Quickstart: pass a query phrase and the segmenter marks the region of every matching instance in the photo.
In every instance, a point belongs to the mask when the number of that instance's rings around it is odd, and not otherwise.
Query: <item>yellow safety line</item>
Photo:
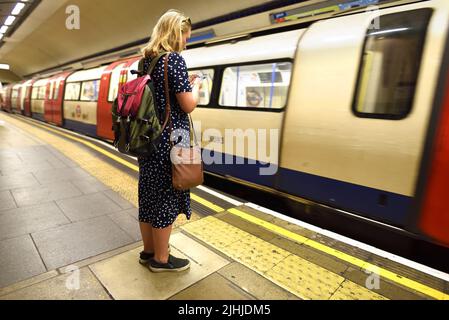
[[[137,172],[139,172],[139,168],[135,165],[101,148],[90,142],[84,140],[62,132],[59,130],[54,129],[47,126],[36,123],[33,122],[33,124],[40,127],[50,131],[54,132],[72,140],[76,141],[85,145],[110,158],[131,169]]]
[[[215,211],[216,212],[220,212],[225,211],[225,209],[220,207],[221,206],[216,205],[209,201],[193,193],[191,193],[191,198],[197,202],[201,203],[203,205]]]
[[[437,290],[377,266],[317,242],[258,218],[237,209],[232,208],[227,211],[252,223],[263,227],[273,232],[295,241],[306,245],[320,251],[352,264],[366,270],[373,270],[381,276],[407,287],[439,300],[449,300],[449,295]],[[119,157],[109,152],[102,149],[91,143],[64,133],[52,128],[39,124],[35,123],[35,125],[64,136],[68,138],[81,143],[124,165],[138,172],[138,167]],[[225,209],[195,194],[191,193],[191,198],[205,206],[217,212],[223,212]]]
[[[338,258],[339,259],[350,263],[363,269],[373,271],[379,274],[380,276],[393,281],[407,287],[439,300],[449,300],[449,295],[437,290],[382,268],[359,259],[335,249],[312,240],[258,218],[237,209],[232,208],[227,211],[243,219],[268,229],[285,237],[293,240]]]

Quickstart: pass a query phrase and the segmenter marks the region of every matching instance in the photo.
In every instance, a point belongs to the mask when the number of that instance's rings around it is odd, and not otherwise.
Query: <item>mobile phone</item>
[[[202,80],[206,79],[208,77],[204,75],[195,74],[190,76],[193,78],[198,78]]]

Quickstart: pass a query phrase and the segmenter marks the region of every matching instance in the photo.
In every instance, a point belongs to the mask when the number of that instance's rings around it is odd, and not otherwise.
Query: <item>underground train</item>
[[[201,74],[204,79],[200,94],[200,103],[193,113],[194,122],[201,126],[203,153],[219,161],[204,164],[206,171],[250,184],[316,202],[360,217],[405,230],[438,244],[449,246],[449,174],[449,53],[448,48],[449,0],[429,0],[388,7],[375,11],[358,11],[320,20],[285,31],[232,39],[226,42],[196,46],[183,52],[190,73]],[[134,77],[130,71],[136,69],[140,57],[135,56],[87,70],[64,72],[45,79],[31,79],[4,87],[2,109],[14,112],[101,139],[112,140],[111,106],[121,85]],[[257,139],[256,151],[226,142],[237,137],[225,134],[227,129],[242,133],[248,141],[258,135],[262,128],[267,136]],[[274,168],[270,174],[261,174],[262,169]]]

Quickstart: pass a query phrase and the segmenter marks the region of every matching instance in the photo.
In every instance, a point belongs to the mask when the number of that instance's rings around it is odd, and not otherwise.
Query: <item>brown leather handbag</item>
[[[173,145],[173,141],[169,138],[171,147],[170,156],[172,163],[172,183],[174,188],[178,190],[187,190],[202,184],[204,180],[203,169],[203,163],[201,157],[201,146],[198,145],[192,119],[189,114],[190,134],[190,147],[178,147]],[[173,129],[171,117],[170,112],[171,114],[170,98],[168,80],[168,55],[166,55],[165,60],[164,73],[166,101],[166,112],[169,116],[170,130],[169,137],[171,137]]]

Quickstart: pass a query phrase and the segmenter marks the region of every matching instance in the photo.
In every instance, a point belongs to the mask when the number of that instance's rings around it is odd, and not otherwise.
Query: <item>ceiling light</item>
[[[6,19],[4,24],[8,26],[9,26],[13,23],[16,18],[15,16],[8,16],[8,18]]]
[[[12,12],[12,15],[18,15],[25,6],[25,4],[21,2],[17,3]]]
[[[10,70],[10,68],[9,64],[0,64],[0,70]]]
[[[2,26],[0,29],[0,33],[4,34],[8,30],[8,26]]]

